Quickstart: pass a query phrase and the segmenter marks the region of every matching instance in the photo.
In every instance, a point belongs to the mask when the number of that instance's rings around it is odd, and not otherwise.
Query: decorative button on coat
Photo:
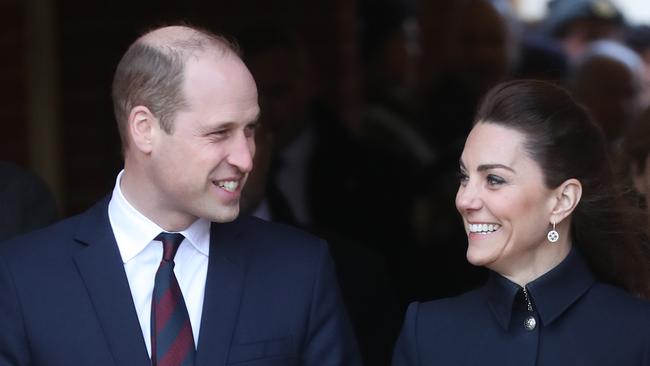
[[[534,330],[536,327],[536,322],[537,324],[535,317],[531,315],[532,316],[529,316],[525,319],[524,324],[525,328],[530,331]]]

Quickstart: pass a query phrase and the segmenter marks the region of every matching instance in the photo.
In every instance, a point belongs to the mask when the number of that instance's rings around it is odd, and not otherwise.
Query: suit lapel
[[[116,365],[151,365],[142,335],[127,279],[117,245],[110,224],[107,211],[108,199],[105,199],[87,212],[82,220],[76,239],[87,246],[75,255],[74,260],[88,291]]]
[[[245,243],[237,241],[241,228],[241,219],[234,222],[225,224],[212,224],[210,240],[210,248],[208,269],[196,362],[196,366],[213,365],[226,365],[228,355],[238,314],[242,294],[245,271],[244,255]]]

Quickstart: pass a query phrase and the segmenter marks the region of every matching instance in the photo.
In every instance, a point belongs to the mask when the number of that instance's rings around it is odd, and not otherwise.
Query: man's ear
[[[155,130],[159,125],[159,121],[147,107],[143,106],[137,106],[132,108],[128,119],[128,130],[135,148],[145,154],[149,154],[152,149],[152,138]]]
[[[559,223],[572,213],[577,206],[581,198],[582,192],[582,186],[579,180],[572,178],[562,183],[560,186],[553,190],[555,203],[552,211],[551,222]]]

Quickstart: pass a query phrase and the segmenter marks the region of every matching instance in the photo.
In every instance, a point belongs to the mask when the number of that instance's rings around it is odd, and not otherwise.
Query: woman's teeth
[[[497,224],[468,224],[468,228],[469,232],[474,233],[484,233],[493,232],[499,229],[501,225]]]

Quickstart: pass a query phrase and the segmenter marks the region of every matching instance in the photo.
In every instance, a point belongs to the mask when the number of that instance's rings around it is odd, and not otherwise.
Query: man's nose
[[[243,173],[248,173],[252,170],[253,164],[253,158],[255,151],[255,144],[254,139],[246,136],[242,133],[233,140],[230,146],[230,151],[228,157],[228,162],[239,169]]]

